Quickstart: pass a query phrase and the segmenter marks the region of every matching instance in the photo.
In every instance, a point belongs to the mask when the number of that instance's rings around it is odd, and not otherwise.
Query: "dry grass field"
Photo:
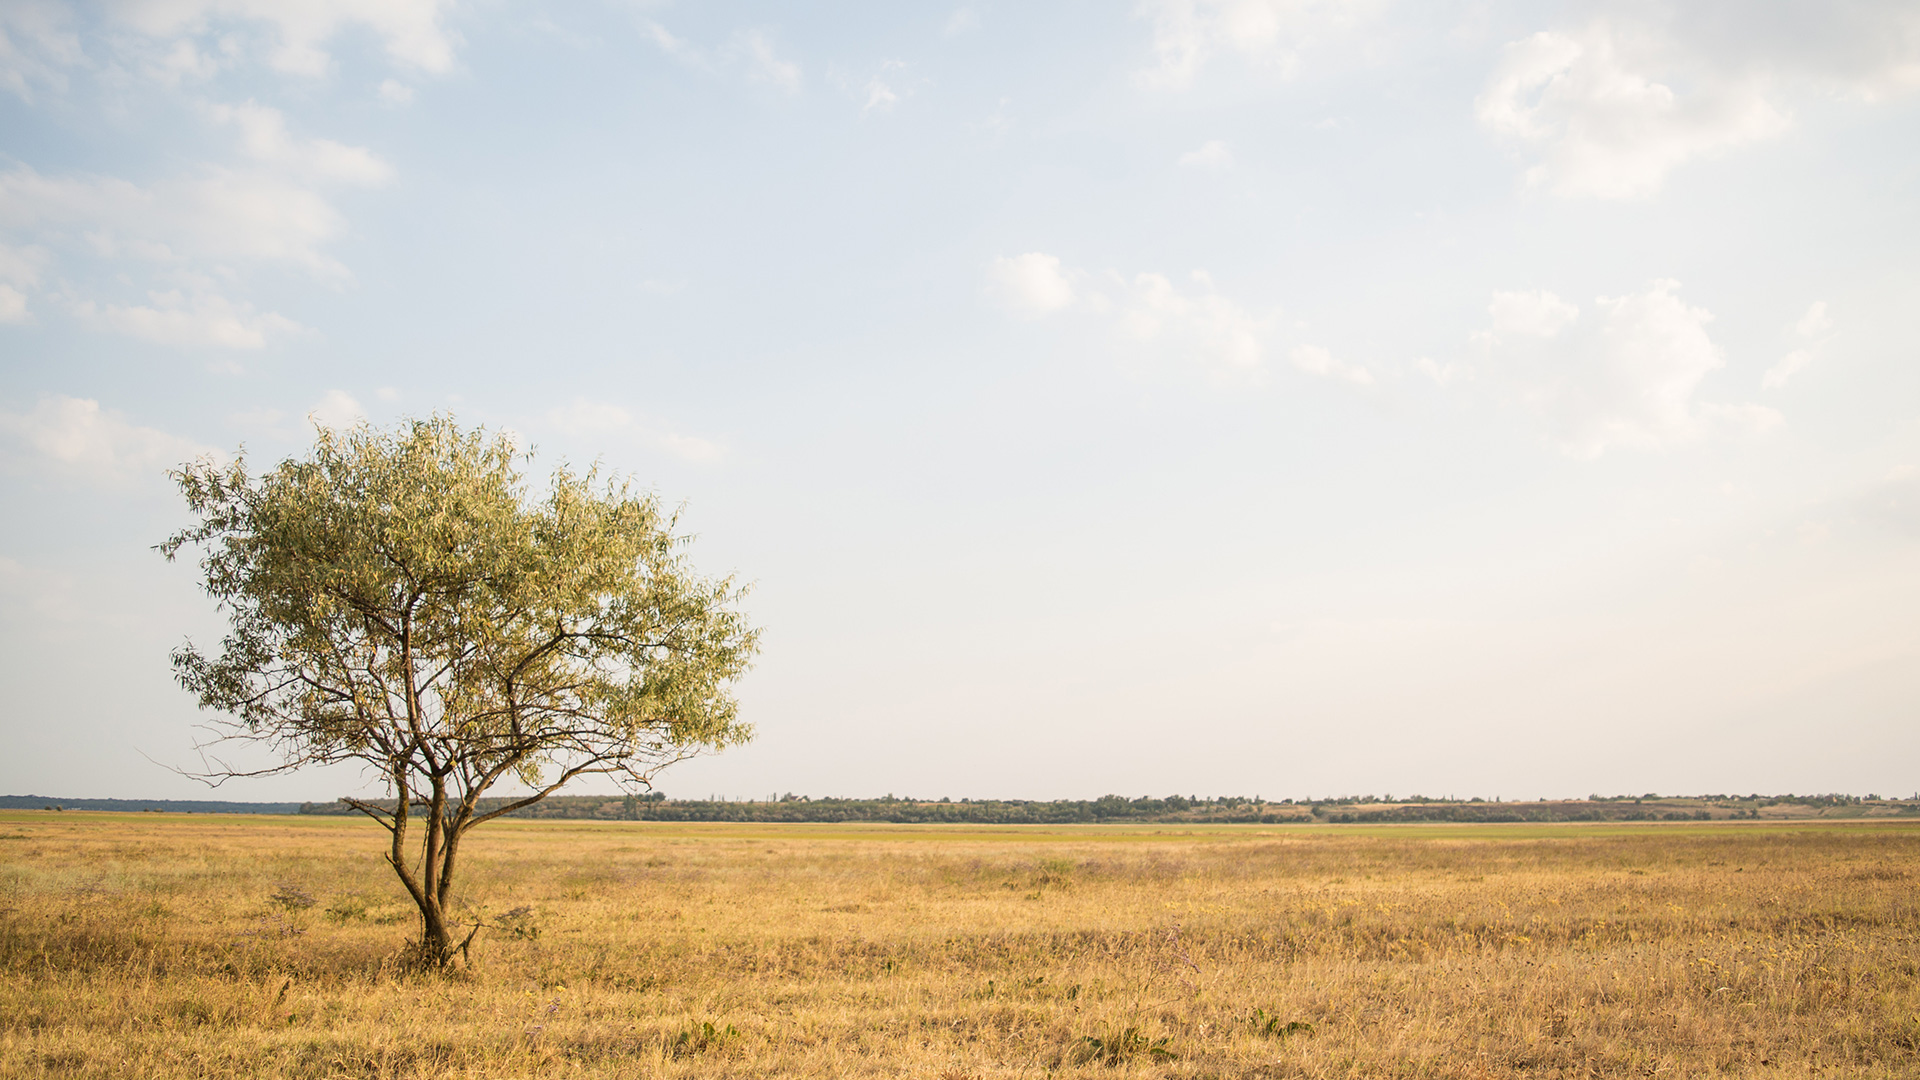
[[[1545,826],[1022,827],[750,826],[500,821],[470,839],[464,896],[490,924],[455,977],[412,974],[397,961],[414,920],[379,857],[381,832],[353,819],[0,812],[0,1077],[176,1077],[1125,1076],[1216,1077],[1907,1077],[1920,1075],[1920,827],[1904,824]]]

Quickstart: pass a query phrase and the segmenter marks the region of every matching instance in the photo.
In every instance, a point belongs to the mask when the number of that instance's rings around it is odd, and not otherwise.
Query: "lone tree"
[[[391,832],[388,860],[420,911],[419,960],[443,967],[457,951],[450,905],[461,840],[476,825],[537,802],[578,777],[599,773],[640,788],[664,765],[749,739],[728,688],[755,652],[757,635],[736,608],[742,592],[731,578],[703,578],[690,571],[673,517],[629,483],[561,468],[537,494],[517,467],[520,455],[508,439],[437,417],[386,429],[320,430],[311,454],[254,478],[241,458],[225,466],[202,460],[171,473],[199,521],[158,546],[170,561],[189,544],[203,549],[204,586],[232,623],[217,656],[186,643],[171,654],[177,680],[220,717],[217,740],[265,744],[278,763],[246,771],[215,758],[207,779],[280,773],[311,765],[359,761],[384,778],[388,799],[346,801]],[[517,781],[523,793],[481,808],[481,797],[502,780]]]

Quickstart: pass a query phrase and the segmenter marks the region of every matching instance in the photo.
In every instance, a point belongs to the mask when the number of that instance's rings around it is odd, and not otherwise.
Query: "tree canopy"
[[[749,739],[730,689],[755,653],[758,635],[738,609],[742,591],[732,578],[703,578],[690,568],[675,519],[630,481],[558,468],[536,492],[520,469],[524,456],[507,438],[436,416],[388,429],[319,430],[311,453],[255,477],[242,456],[227,465],[202,460],[172,473],[198,522],[159,545],[169,561],[189,545],[202,550],[203,585],[231,623],[217,653],[186,643],[172,654],[177,679],[205,708],[225,715],[215,723],[221,739],[266,744],[276,757],[266,768],[244,770],[213,758],[213,777],[279,772],[317,764],[360,762],[383,779],[389,798],[351,802],[392,832],[389,861],[422,913],[422,957],[445,964],[455,949],[449,904],[460,839],[473,826],[541,799],[582,775],[603,774],[642,788],[666,764]],[[481,796],[504,780],[523,793],[481,808]]]

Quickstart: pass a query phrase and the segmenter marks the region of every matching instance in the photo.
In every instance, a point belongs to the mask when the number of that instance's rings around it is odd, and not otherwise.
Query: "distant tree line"
[[[1158,821],[1269,823],[1310,820],[1306,806],[1269,803],[1242,797],[1202,798],[1181,796],[1128,798],[1111,794],[1094,800],[920,800],[889,795],[879,799],[821,798],[788,795],[763,801],[673,800],[651,793],[625,796],[554,796],[539,804],[513,811],[509,816],[528,818],[695,822],[967,824],[1055,824]],[[302,804],[302,814],[344,814],[352,811],[342,803],[322,804]]]
[[[1630,797],[1524,802],[1366,796],[1272,802],[1256,797],[1128,797],[1110,794],[1094,800],[925,800],[892,796],[868,799],[774,795],[763,800],[671,799],[653,792],[626,796],[556,796],[506,815],[520,818],[681,822],[957,824],[1220,823],[1275,824],[1316,822],[1338,824],[1446,822],[1481,823],[1641,821],[1693,821],[1758,818],[1762,808],[1786,804],[1815,813],[1867,806],[1854,796],[1780,796]],[[1920,800],[1876,801],[1883,811],[1920,815]],[[353,812],[345,803],[306,803],[301,814],[344,814]]]
[[[866,799],[774,795],[762,800],[670,800],[659,792],[622,796],[557,796],[506,815],[520,818],[701,822],[1048,824],[1116,822],[1147,823],[1317,823],[1346,824],[1444,822],[1479,823],[1712,820],[1785,816],[1884,814],[1920,815],[1920,800],[1837,794],[1810,795],[1592,796],[1585,800],[1514,802],[1372,795],[1272,802],[1255,797],[1124,797],[1112,794],[1095,800],[924,800],[894,796]],[[355,812],[343,802],[266,802],[49,797],[37,795],[0,795],[0,809],[139,812],[343,815]],[[490,809],[508,802],[504,798],[480,803]]]
[[[111,798],[59,798],[36,795],[0,795],[0,809],[75,810],[122,812],[225,813],[260,814],[295,814],[306,804],[291,802],[248,802],[209,800],[143,800]]]

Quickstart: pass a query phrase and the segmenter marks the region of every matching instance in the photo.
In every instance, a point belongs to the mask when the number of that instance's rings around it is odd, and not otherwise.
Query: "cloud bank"
[[[1891,2],[1741,4],[1717,0],[1627,9],[1579,28],[1542,30],[1508,44],[1473,106],[1480,126],[1526,159],[1524,183],[1568,198],[1637,199],[1657,194],[1673,171],[1696,159],[1718,156],[1742,146],[1778,137],[1792,126],[1791,98],[1807,93],[1872,102],[1920,87],[1920,7]]]
[[[1588,312],[1548,291],[1495,292],[1488,306],[1488,327],[1473,336],[1487,373],[1504,383],[1518,402],[1545,422],[1559,450],[1577,458],[1596,458],[1611,449],[1657,450],[1697,441],[1717,433],[1753,433],[1776,427],[1783,420],[1777,410],[1751,403],[1707,403],[1696,400],[1704,379],[1725,365],[1723,353],[1706,332],[1712,313],[1686,304],[1678,295],[1679,282],[1657,279],[1641,292],[1596,299]]]
[[[220,457],[216,450],[154,428],[135,425],[117,411],[103,408],[97,400],[56,395],[43,398],[31,410],[23,413],[0,411],[0,435],[15,466],[74,477],[93,483],[118,484],[141,478],[157,478],[163,470],[200,457]]]

